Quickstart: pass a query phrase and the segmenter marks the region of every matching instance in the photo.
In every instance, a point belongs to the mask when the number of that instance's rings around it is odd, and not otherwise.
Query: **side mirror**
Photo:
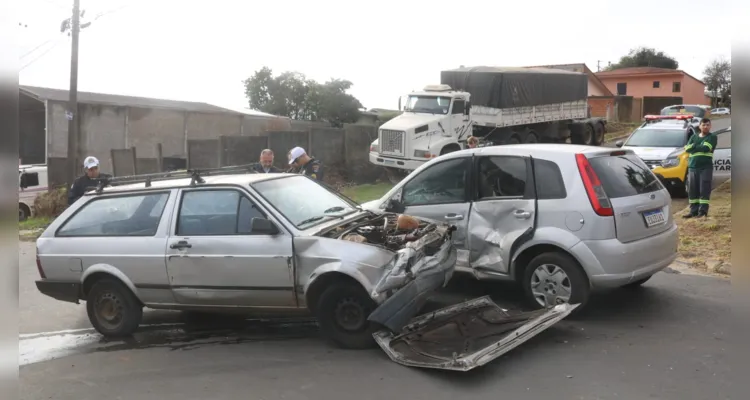
[[[615,143],[616,147],[620,148],[621,147],[624,145],[624,141],[620,140]]]
[[[23,172],[20,177],[19,187],[23,189],[34,186],[38,186],[39,182],[38,173],[31,173]]]
[[[385,211],[390,212],[399,213],[403,213],[405,210],[403,203],[396,199],[390,199],[387,204]]]
[[[274,223],[267,219],[261,218],[251,218],[250,229],[251,233],[256,234],[275,235],[279,233],[279,229]]]

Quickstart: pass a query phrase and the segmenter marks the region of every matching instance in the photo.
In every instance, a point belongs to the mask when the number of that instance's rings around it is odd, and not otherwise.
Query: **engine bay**
[[[377,245],[395,251],[408,247],[424,251],[426,256],[438,251],[443,242],[450,237],[450,233],[456,228],[444,224],[425,222],[409,215],[388,213],[382,215],[338,227],[328,232],[325,236],[358,243]]]

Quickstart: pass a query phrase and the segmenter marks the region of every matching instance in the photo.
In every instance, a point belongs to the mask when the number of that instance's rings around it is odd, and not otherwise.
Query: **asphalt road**
[[[36,274],[32,243],[21,243],[20,258],[22,364],[20,375],[21,399],[163,399],[371,399],[394,398],[433,399],[483,399],[502,397],[513,399],[728,399],[727,334],[730,316],[730,289],[729,280],[677,273],[659,273],[639,291],[619,291],[596,295],[584,314],[560,323],[491,364],[469,373],[450,373],[409,368],[392,363],[381,350],[347,351],[336,349],[319,340],[315,326],[305,323],[268,323],[221,317],[173,326],[151,326],[126,342],[107,342],[91,332],[83,305],[64,304],[41,296],[32,289]],[[437,302],[448,303],[489,294],[504,306],[516,304],[519,294],[509,286],[480,284],[460,279]],[[148,313],[147,324],[178,323],[186,319],[182,313]],[[29,333],[67,330],[80,330],[33,335]]]

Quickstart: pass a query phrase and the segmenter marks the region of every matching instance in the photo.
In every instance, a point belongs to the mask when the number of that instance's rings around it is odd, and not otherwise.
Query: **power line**
[[[53,39],[50,39],[36,46],[32,49],[23,54],[20,58],[23,58],[34,52],[41,47],[53,41]]]
[[[42,57],[58,46],[62,41],[61,39],[58,39],[54,44],[36,57],[20,68],[19,72],[22,71],[34,63]]]

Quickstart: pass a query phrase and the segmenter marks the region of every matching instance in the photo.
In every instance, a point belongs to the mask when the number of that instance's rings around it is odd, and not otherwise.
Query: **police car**
[[[616,146],[631,150],[643,160],[661,180],[675,197],[687,197],[687,186],[688,154],[683,150],[692,134],[698,134],[698,130],[693,124],[694,115],[690,114],[678,114],[676,115],[647,115],[643,124],[637,129],[624,141],[617,141]],[[718,137],[718,143],[714,153],[714,181],[715,185],[729,178],[731,174],[731,127],[714,132]]]

